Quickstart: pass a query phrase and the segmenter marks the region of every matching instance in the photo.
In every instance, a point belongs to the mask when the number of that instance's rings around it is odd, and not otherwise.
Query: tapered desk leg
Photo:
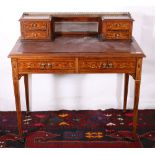
[[[22,136],[22,117],[21,108],[20,99],[19,84],[19,80],[13,79],[14,89],[15,98],[16,106],[17,117],[18,127],[18,131],[20,136]]]
[[[135,78],[135,84],[134,97],[134,101],[133,116],[133,136],[136,140],[136,133],[138,121],[138,108],[139,100],[140,92],[141,76],[142,60],[140,57],[139,59],[137,59],[136,73]]]
[[[13,80],[14,92],[15,99],[16,109],[17,115],[18,131],[20,136],[22,136],[22,115],[21,108],[20,97],[19,82],[20,77],[18,73],[18,70],[17,59],[11,59],[12,65],[12,76]]]
[[[28,74],[25,74],[24,77],[25,91],[26,103],[27,111],[28,113],[30,109],[29,108],[29,83]]]
[[[126,112],[127,101],[128,91],[129,75],[130,74],[125,74],[124,85],[124,101],[123,108],[123,112]]]
[[[139,101],[140,89],[140,81],[135,80],[135,90],[134,103],[133,116],[134,114],[133,119],[133,134],[135,138],[137,126],[138,116],[138,105]]]

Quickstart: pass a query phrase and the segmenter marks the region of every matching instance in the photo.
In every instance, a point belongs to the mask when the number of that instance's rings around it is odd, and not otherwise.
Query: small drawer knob
[[[38,24],[34,23],[33,22],[32,27],[37,27],[37,25]]]
[[[118,38],[120,35],[119,33],[116,33],[115,36],[116,37]]]
[[[37,33],[33,33],[33,37],[37,37]]]

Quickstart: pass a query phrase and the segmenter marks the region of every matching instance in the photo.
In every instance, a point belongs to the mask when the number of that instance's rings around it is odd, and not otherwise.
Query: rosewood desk
[[[28,112],[29,110],[29,102],[28,79],[28,74],[43,73],[72,73],[76,74],[97,73],[124,73],[125,75],[124,103],[124,111],[126,110],[127,96],[128,90],[128,86],[129,74],[133,77],[135,81],[135,87],[134,106],[133,111],[134,115],[133,120],[133,133],[136,133],[137,119],[138,107],[140,87],[141,78],[142,60],[144,56],[142,51],[135,40],[131,42],[121,41],[109,41],[101,42],[97,39],[92,37],[57,37],[54,42],[24,42],[19,39],[16,44],[9,56],[11,58],[13,78],[14,90],[16,105],[18,124],[19,134],[22,135],[22,124],[21,107],[19,89],[19,81],[22,75],[24,77],[26,96],[26,102]]]
[[[19,81],[22,76],[24,77],[27,111],[29,111],[29,97],[28,74],[48,73],[55,74],[81,74],[104,73],[121,73],[125,75],[124,88],[124,105],[123,110],[126,111],[128,88],[129,75],[131,75],[135,81],[133,116],[133,133],[134,137],[136,134],[138,111],[138,107],[140,91],[142,61],[145,56],[135,40],[132,36],[132,23],[133,21],[129,13],[125,14],[103,14],[67,15],[57,14],[53,15],[49,13],[43,15],[37,14],[30,15],[25,13],[20,20],[21,24],[21,37],[17,41],[9,56],[11,58],[14,89],[19,134],[22,135],[22,121],[20,97],[19,86]],[[60,22],[67,22],[67,27],[71,32],[61,32],[57,29],[61,28]],[[79,26],[79,21],[86,23],[89,21],[88,28],[84,26]],[[89,31],[95,23],[98,28],[94,31]],[[76,24],[81,28],[82,27],[81,31],[72,30],[78,27],[74,25]],[[70,21],[75,22],[71,27]],[[85,32],[82,30],[85,29]]]

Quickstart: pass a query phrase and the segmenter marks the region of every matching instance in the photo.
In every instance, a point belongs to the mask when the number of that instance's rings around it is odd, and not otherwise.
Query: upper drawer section
[[[39,40],[43,39],[48,40],[52,39],[51,38],[51,23],[48,21],[21,21],[21,35],[22,39]]]
[[[47,21],[25,21],[23,22],[22,23],[23,29],[26,31],[33,31],[37,30],[46,31],[48,28],[49,30],[49,22]]]
[[[51,40],[51,17],[49,16],[35,16],[31,17],[27,16],[25,17],[24,17],[20,20],[21,28],[21,38],[27,40]]]
[[[98,38],[101,42],[101,39],[106,40],[110,40],[108,39],[115,40],[131,40],[132,38],[132,26],[133,20],[130,14],[131,13],[124,12],[116,13],[112,13],[108,12],[110,13],[24,13],[20,19],[21,25],[21,38],[27,40],[48,40],[55,41],[53,40],[57,37],[64,36],[70,37],[75,36],[79,37],[80,36],[84,37],[87,36],[91,36],[95,37],[98,36]],[[47,32],[45,37],[45,33],[41,33],[41,31]],[[128,34],[123,32],[128,30]],[[109,31],[113,32],[109,34],[108,30]],[[115,31],[119,31],[120,32],[115,32]]]
[[[129,21],[107,21],[106,24],[106,29],[109,30],[126,30],[130,29],[131,25],[131,22]]]
[[[74,73],[75,71],[75,60],[73,59],[68,58],[64,59],[35,59],[37,60],[33,59],[19,59],[18,64],[19,68],[19,72],[22,73],[35,73],[40,72],[44,73],[48,72],[55,73],[64,73],[69,72]]]
[[[105,35],[107,39],[128,39],[130,35],[130,32],[128,31],[116,31],[112,30],[114,31],[108,30],[110,31],[107,31],[106,35]]]
[[[24,34],[23,35],[24,39],[48,39],[49,37],[49,33],[46,31],[26,31],[22,33]]]
[[[116,20],[109,19],[105,19],[107,20],[103,20],[102,27],[102,35],[104,39],[108,39],[119,40],[119,39],[130,40],[132,39],[132,28],[133,20],[129,19],[124,19],[126,20],[120,19],[114,19]]]

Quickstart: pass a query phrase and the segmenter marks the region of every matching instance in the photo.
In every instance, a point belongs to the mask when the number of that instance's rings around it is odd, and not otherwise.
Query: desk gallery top
[[[34,54],[41,53],[48,53],[52,54],[59,53],[72,53],[74,56],[78,53],[88,53],[88,51],[90,55],[94,52],[97,53],[107,53],[105,52],[121,53],[117,56],[123,56],[122,53],[125,55],[129,54],[133,54],[133,56],[138,56],[143,57],[144,55],[142,51],[135,40],[132,36],[133,20],[129,12],[105,13],[36,13],[32,13],[23,13],[20,19],[20,25],[21,35],[14,48],[9,56],[11,57],[16,56],[20,54],[28,55],[28,53]]]

